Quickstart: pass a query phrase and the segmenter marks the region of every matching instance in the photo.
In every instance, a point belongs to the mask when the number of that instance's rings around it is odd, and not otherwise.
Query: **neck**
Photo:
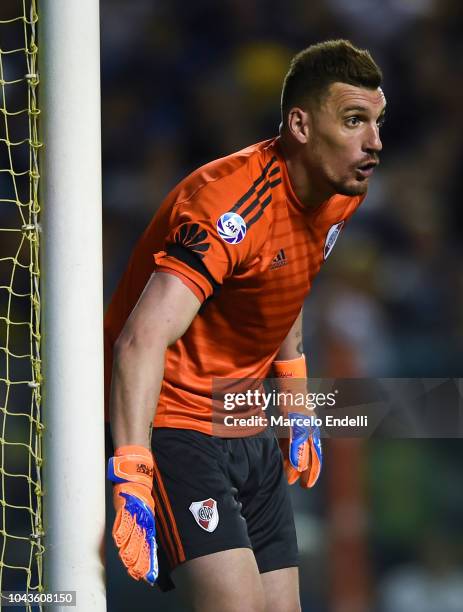
[[[333,191],[325,186],[319,185],[312,178],[307,170],[307,162],[304,161],[302,148],[289,142],[285,137],[283,132],[280,139],[281,150],[285,161],[290,181],[294,192],[301,203],[308,209],[316,209],[333,195]]]

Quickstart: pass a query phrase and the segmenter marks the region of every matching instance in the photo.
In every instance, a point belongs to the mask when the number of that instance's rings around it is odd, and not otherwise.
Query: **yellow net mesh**
[[[17,590],[32,592],[42,590],[43,533],[41,507],[42,492],[41,475],[42,452],[40,335],[39,248],[38,151],[41,145],[38,139],[38,120],[37,91],[38,81],[37,54],[37,13],[36,0],[1,0],[0,5],[0,455],[0,591]]]

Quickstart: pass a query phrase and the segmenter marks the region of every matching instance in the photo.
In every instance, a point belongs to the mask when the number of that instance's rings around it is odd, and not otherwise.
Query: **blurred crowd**
[[[463,12],[460,0],[221,0],[168,0],[101,0],[102,115],[105,297],[106,304],[140,234],[174,184],[203,163],[276,135],[280,121],[279,102],[282,81],[292,55],[308,45],[329,38],[348,38],[358,46],[367,47],[382,68],[388,105],[386,125],[382,128],[383,152],[366,201],[346,228],[316,282],[305,307],[304,337],[311,375],[318,377],[461,377],[463,356],[463,296],[462,251],[463,214],[457,185],[463,156],[463,77]],[[361,444],[364,467],[359,479],[364,501],[336,519],[359,531],[369,568],[369,607],[338,607],[330,591],[330,550],[335,520],[326,507],[334,502],[324,479],[313,493],[293,491],[302,559],[301,586],[304,612],[456,612],[463,609],[463,542],[460,525],[463,497],[458,483],[463,465],[459,440],[372,440]],[[108,549],[109,610],[117,611],[155,595],[126,579],[111,545]],[[4,78],[24,70],[19,56],[3,57]],[[24,93],[10,85],[7,104],[12,110],[25,107]],[[1,207],[2,227],[19,223],[16,207]],[[0,200],[15,196],[10,176],[0,175]],[[12,48],[20,31],[1,29],[1,48]],[[13,161],[19,171],[28,167],[27,149],[17,148]],[[159,609],[181,610],[173,595],[158,601]],[[7,0],[2,18],[15,15],[20,2]],[[3,254],[14,247],[15,236],[1,236]],[[10,120],[11,139],[24,137],[13,116]],[[8,163],[7,151],[0,145],[0,167]],[[28,309],[18,303],[15,311],[23,315]]]

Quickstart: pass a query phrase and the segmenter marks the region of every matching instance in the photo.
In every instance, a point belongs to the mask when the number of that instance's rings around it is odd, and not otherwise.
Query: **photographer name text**
[[[340,417],[336,417],[333,415],[323,415],[323,417],[315,416],[302,416],[286,417],[282,415],[275,416],[255,415],[247,417],[242,417],[230,415],[226,415],[223,420],[225,426],[230,427],[264,427],[268,426],[283,427],[366,427],[368,426],[368,419],[367,415],[359,415],[355,417],[346,416]]]

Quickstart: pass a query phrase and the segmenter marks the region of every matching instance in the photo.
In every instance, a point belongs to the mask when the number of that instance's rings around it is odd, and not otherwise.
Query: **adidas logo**
[[[277,254],[272,261],[270,265],[269,269],[272,270],[279,268],[287,264],[288,262],[285,253],[283,249],[280,249]]]

